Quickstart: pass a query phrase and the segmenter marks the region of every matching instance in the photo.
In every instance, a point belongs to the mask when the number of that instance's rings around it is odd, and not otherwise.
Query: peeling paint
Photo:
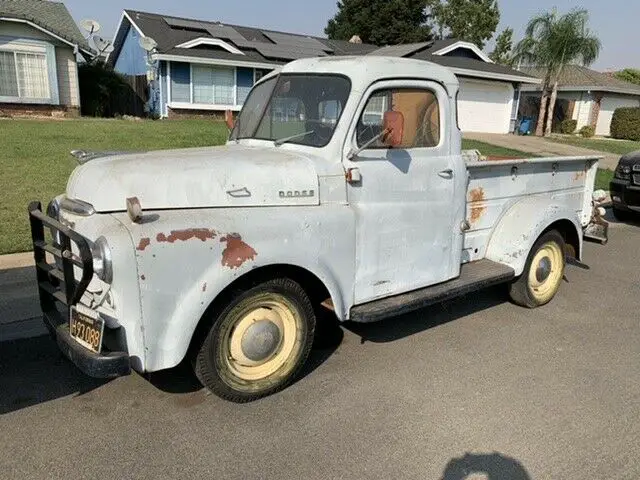
[[[585,176],[585,172],[583,171],[579,171],[581,172],[576,172],[573,179],[574,181],[578,181]]]
[[[386,280],[382,280],[384,281],[378,281],[373,284],[373,286],[378,286],[390,283],[390,281]]]
[[[207,283],[205,281],[202,286],[202,292],[206,292],[207,287]]]
[[[258,253],[250,246],[244,242],[239,234],[233,233],[221,238],[219,242],[225,242],[226,246],[222,253],[222,257],[221,264],[232,269],[239,267],[248,260],[254,260]]]
[[[470,190],[469,195],[469,202],[472,203],[479,202],[483,202],[485,198],[485,193],[483,187],[480,187]],[[480,205],[471,207],[470,222],[475,223],[480,219],[486,210],[486,205]]]
[[[151,242],[150,238],[146,237],[142,238],[141,238],[137,247],[136,246],[136,250],[140,251],[144,251],[150,244]]]
[[[204,242],[208,239],[214,239],[217,233],[213,230],[204,228],[191,228],[193,229],[176,230],[172,230],[168,236],[163,233],[158,233],[156,237],[156,241],[162,243],[166,242],[171,243],[178,241],[185,241],[196,238]]]
[[[143,274],[140,276],[141,280],[146,280],[146,276]]]

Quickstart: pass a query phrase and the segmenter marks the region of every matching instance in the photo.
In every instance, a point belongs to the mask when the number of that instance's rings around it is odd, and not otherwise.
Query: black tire
[[[510,285],[509,292],[510,297],[513,302],[521,306],[529,308],[535,308],[548,303],[553,299],[557,292],[564,277],[565,261],[564,253],[565,251],[565,242],[561,234],[555,230],[551,230],[542,235],[535,243],[529,253],[522,275]],[[538,265],[532,266],[533,261],[541,250],[546,248],[559,249],[560,255],[559,259],[551,260],[550,258],[553,275],[549,274],[546,278],[553,283],[548,286],[543,295],[537,291],[531,284],[530,279],[531,268],[538,268]],[[556,247],[549,246],[554,244]]]
[[[621,222],[625,222],[630,220],[631,216],[630,212],[618,209],[619,208],[613,207],[612,208],[612,212],[615,219]]]
[[[282,278],[267,281],[246,290],[233,298],[214,319],[208,334],[197,352],[194,363],[195,374],[201,383],[213,393],[222,398],[233,402],[242,403],[252,401],[272,394],[285,388],[296,378],[307,359],[313,343],[316,319],[312,304],[307,294],[299,284],[287,278]],[[280,355],[287,343],[294,342],[290,353],[282,352],[283,357],[279,357],[284,363],[266,377],[257,379],[248,379],[234,368],[247,369],[231,355],[233,334],[249,316],[261,309],[268,309],[269,302],[275,302],[291,313],[295,327],[288,327],[287,341],[281,328],[278,345],[265,363],[271,362]],[[295,339],[291,341],[291,332],[294,332]],[[257,320],[248,320],[250,325]]]

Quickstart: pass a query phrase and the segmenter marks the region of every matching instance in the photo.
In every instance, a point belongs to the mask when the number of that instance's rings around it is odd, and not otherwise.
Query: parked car
[[[610,191],[612,202],[612,208],[614,216],[619,220],[623,221],[635,218],[640,218],[640,151],[636,151],[627,154],[621,157],[615,170],[614,178],[610,183]]]
[[[41,303],[46,321],[64,354],[90,376],[107,377],[172,368],[189,356],[203,385],[225,399],[242,402],[268,395],[287,386],[301,370],[310,351],[320,308],[331,310],[340,321],[373,322],[497,284],[508,283],[511,300],[530,309],[550,302],[561,285],[567,257],[579,263],[584,235],[606,241],[606,228],[592,199],[598,158],[592,157],[492,160],[462,150],[455,101],[459,86],[453,72],[443,67],[417,60],[377,57],[300,59],[261,79],[252,89],[225,146],[132,154],[86,155],[70,177],[65,193],[53,200],[44,214],[36,201],[29,206]],[[272,114],[283,103],[305,116]],[[336,115],[323,122],[329,104]],[[56,263],[46,263],[46,252],[56,257]]]

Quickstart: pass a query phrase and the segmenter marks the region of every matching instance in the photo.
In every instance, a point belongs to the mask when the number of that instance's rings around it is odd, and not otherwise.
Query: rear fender
[[[566,237],[568,234],[577,239],[575,255],[576,259],[581,260],[582,248],[582,230],[578,213],[565,206],[558,204],[552,199],[543,199],[539,197],[530,197],[522,200],[511,206],[496,226],[490,238],[486,254],[486,258],[512,267],[517,275],[521,275],[530,251],[537,239],[555,223]]]

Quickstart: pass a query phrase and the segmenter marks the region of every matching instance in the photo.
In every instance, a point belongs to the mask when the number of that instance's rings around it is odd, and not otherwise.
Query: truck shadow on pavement
[[[364,323],[346,322],[344,327],[359,336],[362,343],[368,342],[383,343],[395,341],[465,316],[474,313],[508,302],[508,296],[505,284],[493,287],[470,294],[462,297],[437,304],[397,317],[387,319],[373,323]]]
[[[441,480],[464,480],[471,477],[476,478],[481,475],[488,480],[531,480],[530,476],[522,464],[515,459],[503,455],[499,453],[485,454],[472,454],[468,453],[461,457],[451,459],[445,468]]]
[[[55,342],[50,336],[46,335],[33,338],[4,342],[0,344],[0,415],[73,394],[83,395],[109,382],[107,380],[101,380],[88,377],[81,372],[61,354]]]

